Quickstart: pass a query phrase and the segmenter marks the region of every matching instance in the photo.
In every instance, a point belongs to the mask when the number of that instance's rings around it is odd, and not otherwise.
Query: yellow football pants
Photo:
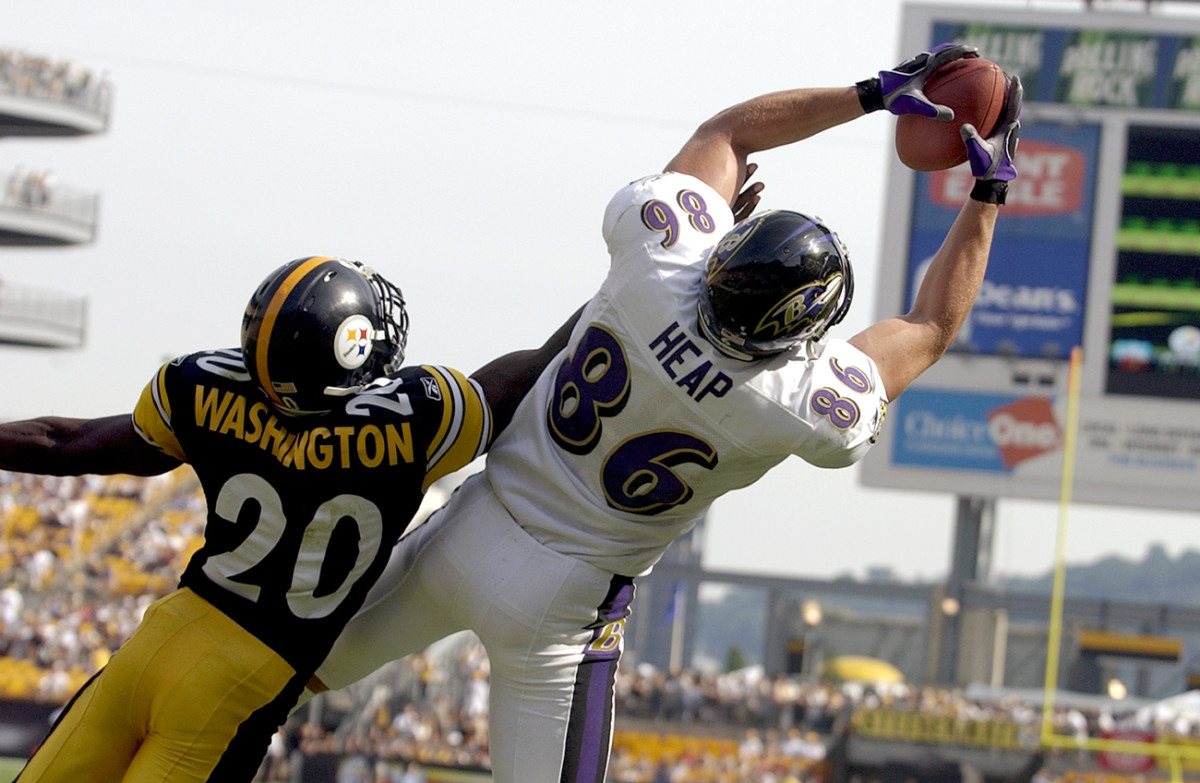
[[[230,745],[249,717],[278,698],[296,672],[280,656],[193,592],[184,588],[154,603],[131,638],[115,653],[109,662],[77,695],[17,779],[22,783],[148,783],[208,781],[219,765],[230,768]],[[248,754],[243,744],[238,753],[251,756],[260,745],[263,752],[275,727],[255,726]],[[239,745],[247,739],[245,727]]]

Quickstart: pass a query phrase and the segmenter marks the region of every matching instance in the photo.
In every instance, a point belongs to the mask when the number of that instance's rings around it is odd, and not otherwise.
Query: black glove
[[[954,112],[950,107],[933,103],[927,99],[923,91],[927,78],[946,63],[962,58],[978,57],[978,48],[957,44],[943,43],[926,52],[921,53],[901,63],[891,70],[879,71],[878,76],[856,83],[859,99],[864,111],[869,113],[883,108],[896,115],[913,114],[945,121],[953,120]]]

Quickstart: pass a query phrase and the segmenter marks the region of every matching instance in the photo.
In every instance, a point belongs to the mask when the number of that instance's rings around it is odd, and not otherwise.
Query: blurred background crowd
[[[173,589],[184,563],[201,542],[205,507],[194,476],[187,467],[161,477],[39,477],[0,471],[0,645],[0,698],[62,703],[99,668],[134,629],[149,603]],[[1017,743],[1035,749],[1042,719],[1040,706],[1012,697],[991,700],[968,697],[962,690],[827,681],[783,675],[768,678],[757,665],[731,672],[665,671],[630,661],[617,673],[617,731],[609,780],[621,783],[684,783],[688,781],[763,783],[818,783],[829,779],[830,761],[860,716],[880,709],[1018,726]],[[328,694],[300,708],[278,738],[260,773],[261,780],[300,780],[304,765],[332,758],[362,758],[364,781],[419,782],[426,766],[487,770],[489,661],[475,636],[465,632],[388,666],[340,693]],[[1051,718],[1056,732],[1083,740],[1118,726],[1109,711],[1058,706]],[[1192,737],[1200,734],[1194,722],[1177,717],[1143,727],[1161,733]]]

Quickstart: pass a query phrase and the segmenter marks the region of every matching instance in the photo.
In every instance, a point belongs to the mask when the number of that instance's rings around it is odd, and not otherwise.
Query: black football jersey
[[[381,572],[394,545],[420,506],[424,493],[435,480],[467,465],[486,450],[491,434],[490,415],[479,386],[458,371],[436,366],[407,367],[346,399],[330,414],[291,417],[270,405],[246,372],[240,349],[193,353],[165,364],[143,392],[133,415],[136,429],[149,443],[192,466],[199,478],[208,507],[204,544],[187,563],[179,586],[191,588],[277,652],[301,673],[314,670]]]

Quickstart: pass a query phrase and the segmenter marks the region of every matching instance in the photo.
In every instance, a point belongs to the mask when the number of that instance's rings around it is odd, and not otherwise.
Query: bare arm
[[[46,417],[0,424],[0,469],[30,473],[52,475],[110,474],[153,475],[167,472],[183,463],[164,454],[143,440],[134,429],[131,416],[125,414],[93,419]]]
[[[884,320],[865,329],[849,341],[873,359],[877,365],[889,399],[894,400],[918,376],[939,359],[953,342],[971,309],[982,284],[998,210],[997,205],[968,199],[929,266],[911,310],[905,315]]]
[[[747,176],[747,158],[750,154],[796,142],[864,115],[855,86],[826,88],[806,88],[765,94],[724,110],[702,124],[668,164],[665,170],[696,176],[719,192],[732,204]]]
[[[889,399],[894,400],[917,377],[941,357],[953,342],[970,311],[983,282],[999,207],[1004,203],[1009,182],[1018,175],[1014,164],[1018,143],[1023,92],[1019,77],[1009,78],[1004,114],[990,137],[983,139],[972,125],[963,125],[960,131],[968,150],[968,158],[976,183],[927,270],[911,310],[907,314],[875,324],[849,340],[875,361]]]
[[[493,437],[499,434],[509,423],[517,407],[549,362],[565,347],[572,331],[583,309],[582,305],[575,313],[562,324],[540,348],[511,352],[495,359],[471,374],[483,387],[493,417]]]
[[[848,87],[804,88],[768,93],[728,108],[702,124],[679,152],[667,165],[665,170],[696,176],[719,192],[730,205],[747,178],[746,159],[751,154],[796,142],[874,111],[886,110],[895,115],[916,114],[948,121],[954,116],[951,108],[929,102],[923,91],[927,78],[945,63],[958,58],[978,56],[976,48],[946,43],[912,57],[889,70],[880,71],[877,76]]]

